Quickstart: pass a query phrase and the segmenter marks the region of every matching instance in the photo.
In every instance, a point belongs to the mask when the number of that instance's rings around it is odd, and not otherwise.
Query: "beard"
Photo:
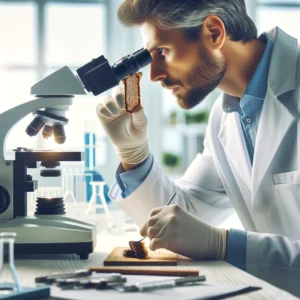
[[[183,94],[179,93],[175,95],[177,99],[179,106],[184,109],[189,109],[194,107],[202,102],[205,97],[217,87],[224,76],[226,69],[226,63],[224,57],[214,57],[204,48],[199,49],[199,63],[192,69],[188,75],[184,80],[185,84],[187,88],[187,92]],[[173,86],[175,85],[182,86],[182,83],[173,81],[168,78],[164,80],[164,86]]]

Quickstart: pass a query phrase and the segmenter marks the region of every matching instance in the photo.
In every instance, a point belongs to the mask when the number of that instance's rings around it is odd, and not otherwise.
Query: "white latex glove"
[[[226,230],[213,227],[203,222],[177,205],[171,205],[153,209],[148,220],[143,226],[140,231],[142,236],[148,236],[150,239],[149,249],[154,250],[164,248],[187,257],[200,260],[204,259],[209,260],[214,260],[225,259],[226,247],[227,240],[226,235]]]
[[[124,92],[122,87],[118,86],[113,89],[112,96],[106,96],[102,97],[102,101],[97,105],[96,110],[98,116],[107,134],[117,149],[117,153],[121,161],[128,164],[138,164],[144,161],[149,155],[149,150],[146,132],[147,126],[147,120],[142,106],[136,108],[132,114],[125,111]]]

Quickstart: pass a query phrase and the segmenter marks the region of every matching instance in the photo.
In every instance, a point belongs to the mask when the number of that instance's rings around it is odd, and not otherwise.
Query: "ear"
[[[202,25],[201,36],[202,41],[205,43],[208,48],[212,48],[213,49],[218,50],[222,48],[225,42],[226,38],[226,32],[224,24],[222,20],[217,16],[213,15],[208,15],[204,20]]]

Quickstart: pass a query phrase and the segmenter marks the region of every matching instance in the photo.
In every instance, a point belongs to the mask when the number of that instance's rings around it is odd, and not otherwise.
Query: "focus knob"
[[[0,214],[4,213],[7,209],[9,207],[10,201],[10,196],[6,188],[0,185]]]

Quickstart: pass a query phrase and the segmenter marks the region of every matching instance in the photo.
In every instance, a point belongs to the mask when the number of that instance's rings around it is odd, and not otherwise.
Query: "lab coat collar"
[[[298,40],[290,36],[278,27],[275,27],[269,34],[275,38],[275,40],[270,66],[268,82],[268,85],[275,97],[277,97],[284,93],[295,89],[296,83],[296,70],[297,62]]]

